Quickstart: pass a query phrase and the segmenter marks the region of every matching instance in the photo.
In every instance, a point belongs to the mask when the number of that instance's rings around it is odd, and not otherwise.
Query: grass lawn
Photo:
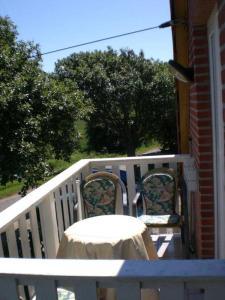
[[[72,154],[70,162],[67,162],[63,160],[57,160],[53,159],[48,162],[53,170],[53,176],[61,172],[73,164],[81,159],[90,158],[101,158],[112,157],[116,157],[127,156],[123,154],[112,154],[107,153],[101,154],[94,152],[88,153],[84,151],[85,152],[75,152]],[[9,183],[5,186],[0,186],[0,199],[10,196],[17,193],[21,190],[22,185],[23,184],[16,181]],[[138,148],[136,152],[139,155],[146,152],[156,148],[159,148],[159,144],[156,142],[149,142],[149,143]]]

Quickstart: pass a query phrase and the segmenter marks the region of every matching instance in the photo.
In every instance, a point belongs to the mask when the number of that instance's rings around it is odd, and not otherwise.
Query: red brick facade
[[[223,116],[225,122],[225,0],[212,1],[192,0],[188,0],[188,17],[189,39],[189,66],[194,66],[194,83],[190,85],[189,114],[189,122],[190,126],[189,131],[191,143],[190,144],[190,151],[195,159],[196,165],[198,172],[198,191],[192,195],[192,235],[193,233],[198,258],[213,258],[215,255],[215,231],[214,208],[215,203],[213,185],[213,156],[212,123],[212,114],[210,88],[210,81],[209,58],[207,25],[209,17],[213,9],[217,4],[220,39],[221,78],[222,82]],[[203,3],[205,6],[204,10],[200,9]],[[208,4],[208,12],[206,8]],[[203,15],[207,12],[207,16]]]
[[[209,63],[208,50],[207,29],[206,25],[194,25],[190,19],[189,28],[189,65],[194,67],[194,82],[190,87],[190,123],[191,151],[192,154],[195,158],[199,181],[198,190],[193,196],[192,202],[193,226],[193,232],[195,239],[196,248],[198,257],[205,258],[214,257],[214,221],[213,188],[213,167],[212,144],[212,130],[210,90]]]

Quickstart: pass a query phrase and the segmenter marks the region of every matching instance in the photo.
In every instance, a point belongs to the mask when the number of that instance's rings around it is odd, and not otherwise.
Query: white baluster
[[[141,177],[143,177],[148,171],[148,165],[146,164],[142,164],[140,165]]]
[[[18,250],[17,245],[15,232],[14,225],[12,222],[8,228],[6,232],[8,246],[9,254],[10,257],[18,257]]]
[[[61,198],[59,191],[59,188],[57,188],[55,192],[55,201],[57,217],[58,225],[59,238],[60,240],[64,231],[63,219],[62,215]]]
[[[75,286],[74,290],[76,298],[76,300],[97,300],[97,291],[95,282],[91,281],[92,282],[84,283],[82,282]]]
[[[1,237],[1,233],[0,235],[0,257],[4,257],[3,247]]]
[[[55,282],[52,280],[46,279],[42,280],[40,279],[41,280],[36,280],[35,284],[36,300],[53,300],[58,299],[56,285],[55,287]]]
[[[45,248],[45,253],[48,258],[55,258],[58,248],[59,242],[58,238],[57,225],[56,215],[55,204],[55,200],[53,196],[53,193],[51,193],[48,198],[47,198],[41,203],[39,208],[40,210],[41,227],[42,229],[43,240]]]
[[[140,286],[138,282],[129,282],[127,283],[120,283],[117,289],[117,299],[120,300],[140,300],[141,298]]]
[[[184,283],[182,282],[174,282],[176,283],[171,283],[160,285],[160,300],[175,300],[173,299],[185,300],[185,290]]]
[[[6,277],[0,277],[0,299],[3,300],[9,300],[18,299],[18,294],[17,290],[16,281],[14,278]]]
[[[112,168],[112,173],[116,174],[120,179],[120,169],[118,165],[113,165]]]
[[[28,237],[27,224],[26,216],[24,215],[25,216],[21,216],[19,222],[19,228],[20,236],[21,240],[22,248],[23,257],[26,258],[30,258],[31,256],[29,241]]]
[[[80,184],[80,180],[78,179],[77,178],[76,183],[77,196],[78,210],[78,220],[82,220],[84,217],[84,211],[83,202],[81,198]]]
[[[66,229],[70,226],[69,219],[69,215],[68,206],[67,199],[66,184],[65,184],[61,187],[62,191],[62,195],[63,211],[64,217],[65,229]]]
[[[224,300],[225,298],[225,287],[223,282],[223,284],[219,283],[209,283],[209,284],[205,286],[204,299],[205,300],[215,300],[213,299],[220,300]]]
[[[34,206],[30,212],[30,217],[32,238],[34,250],[34,253],[36,258],[40,258],[42,257],[41,250],[41,246],[39,234],[38,228],[38,224],[36,210]]]
[[[75,197],[74,193],[75,187],[75,183],[73,183],[72,178],[71,180],[67,182],[68,191],[69,203],[69,211],[71,222],[71,224],[70,225],[74,223],[74,201]],[[72,189],[72,184],[73,186],[73,190]]]
[[[132,203],[136,193],[135,179],[134,176],[134,166],[131,162],[130,164],[128,164],[126,168],[127,174],[127,180],[128,196],[129,210],[129,214],[131,215],[133,214]]]

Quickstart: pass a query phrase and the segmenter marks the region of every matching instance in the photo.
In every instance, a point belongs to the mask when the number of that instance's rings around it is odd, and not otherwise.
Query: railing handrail
[[[50,259],[46,260],[40,259],[0,258],[0,276],[7,276],[20,279],[29,276],[35,279],[35,277],[44,277],[51,278],[56,280],[64,277],[82,280],[87,280],[94,279],[97,281],[110,279],[111,282],[113,278],[122,280],[125,279],[132,279],[140,281],[150,279],[160,280],[161,283],[163,280],[170,281],[183,281],[187,280],[206,281],[221,280],[225,281],[225,260],[159,260],[155,261],[141,260],[83,260],[76,259],[74,260],[66,259]]]
[[[190,161],[191,157],[189,154],[174,154],[170,155],[164,155],[144,156],[124,157],[106,158],[102,158],[90,159],[90,163],[103,163],[105,162],[110,163],[114,162],[122,164],[125,162],[133,162],[131,161],[139,162],[143,162],[143,164],[146,160],[150,165],[152,161],[152,163],[156,163],[172,162],[186,162]]]
[[[94,165],[98,164],[100,166],[108,163],[113,165],[116,164],[125,165],[131,162],[140,163],[145,163],[149,164],[154,163],[167,163],[165,162],[176,163],[183,162],[184,164],[190,162],[191,156],[188,154],[178,154],[176,155],[168,155],[146,156],[124,157],[111,158],[83,159],[79,161],[36,189],[0,213],[0,231],[4,231],[9,224],[17,219],[20,215],[24,214],[29,211],[32,206],[36,206],[52,192],[80,170],[85,167]]]
[[[43,199],[48,196],[49,193],[53,191],[81,169],[81,168],[85,167],[89,164],[90,160],[88,159],[82,159],[71,166],[45,183],[24,197],[19,200],[15,203],[4,210],[0,214],[0,230],[2,231],[6,228],[8,224],[16,220],[21,214],[25,214],[34,205],[38,205],[41,201]]]

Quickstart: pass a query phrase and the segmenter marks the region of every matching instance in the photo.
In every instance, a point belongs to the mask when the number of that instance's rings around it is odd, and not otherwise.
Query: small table
[[[147,259],[158,259],[157,254],[147,228],[143,222],[133,217],[121,215],[106,215],[102,216],[98,216],[82,220],[69,227],[64,233],[61,240],[57,255],[57,258],[98,259]],[[144,290],[142,294],[142,299],[157,299],[155,291]],[[107,289],[107,291],[102,298],[109,300],[115,299],[115,297],[113,289]]]

